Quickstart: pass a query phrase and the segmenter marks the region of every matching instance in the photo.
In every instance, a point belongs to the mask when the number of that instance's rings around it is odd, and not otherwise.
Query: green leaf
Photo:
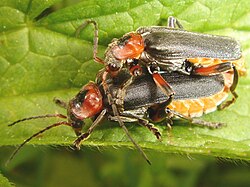
[[[0,172],[0,186],[7,187],[9,187],[14,186],[7,180],[9,179],[5,178]]]
[[[83,1],[55,11],[42,19],[37,19],[42,12],[58,1],[7,1],[0,2],[0,48],[0,107],[0,124],[1,128],[0,135],[0,145],[18,145],[31,135],[48,125],[56,121],[48,119],[29,121],[10,128],[6,125],[21,118],[37,115],[59,112],[67,113],[53,104],[52,99],[56,97],[68,100],[74,96],[80,88],[90,80],[94,80],[95,75],[102,66],[92,61],[92,49],[93,29],[90,25],[82,32],[80,38],[76,38],[74,34],[77,27],[86,19],[94,19],[99,23],[100,35],[99,57],[103,53],[109,42],[115,37],[120,37],[125,33],[134,30],[140,26],[153,25],[166,25],[168,15],[176,16],[187,30],[232,36],[241,42],[248,65],[250,61],[250,28],[249,17],[250,4],[243,1],[230,0],[218,1],[214,0],[210,1],[165,1],[154,0],[150,1],[131,1],[121,2],[117,0],[111,1]],[[227,127],[214,130],[191,126],[177,121],[170,133],[163,125],[157,125],[163,136],[163,141],[159,142],[148,130],[135,124],[127,124],[128,129],[137,143],[144,148],[152,149],[164,152],[188,154],[199,154],[216,156],[228,158],[243,159],[249,160],[250,156],[250,125],[249,121],[250,111],[250,96],[246,93],[250,92],[249,77],[242,77],[237,88],[239,98],[233,106],[223,111],[218,111],[202,117],[209,121],[219,121],[227,124]],[[92,135],[83,145],[94,146],[133,146],[125,135],[122,129],[114,122],[105,122],[94,131]],[[70,145],[75,138],[74,132],[67,127],[59,127],[46,132],[43,136],[34,139],[29,143],[43,145]],[[91,124],[89,119],[86,128]]]

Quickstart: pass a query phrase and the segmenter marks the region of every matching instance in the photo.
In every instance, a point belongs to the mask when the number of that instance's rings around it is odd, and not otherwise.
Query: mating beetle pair
[[[220,123],[212,123],[190,118],[196,117],[213,110],[224,101],[229,92],[233,93],[234,99],[227,102],[223,107],[231,104],[238,95],[234,92],[238,79],[238,72],[236,68],[244,71],[242,64],[239,44],[232,38],[193,33],[182,30],[182,27],[178,21],[171,17],[169,21],[168,27],[152,27],[140,28],[135,32],[127,34],[119,40],[114,40],[109,46],[106,52],[104,61],[97,57],[98,31],[95,21],[87,21],[79,28],[78,32],[89,23],[95,24],[94,51],[94,59],[99,62],[105,64],[105,68],[98,74],[96,83],[91,82],[83,87],[81,90],[68,104],[60,100],[56,100],[57,104],[67,109],[67,116],[60,114],[45,115],[22,119],[10,124],[10,126],[22,121],[39,118],[53,117],[66,118],[69,120],[59,122],[51,125],[33,135],[17,148],[11,157],[11,159],[22,146],[36,136],[51,128],[62,125],[71,126],[75,131],[78,137],[74,143],[75,147],[79,148],[81,141],[87,139],[95,128],[101,121],[105,117],[118,122],[130,139],[143,155],[145,159],[149,162],[146,156],[139,146],[132,139],[123,123],[126,122],[136,121],[143,126],[147,127],[160,140],[161,135],[157,128],[149,121],[160,122],[166,120],[171,123],[171,117],[178,117],[183,118],[192,122],[212,127],[217,127],[221,125]],[[95,120],[86,133],[81,133],[85,118],[94,118]],[[199,106],[199,110],[193,112],[192,108]],[[186,105],[187,111],[183,110],[181,104]],[[212,46],[218,44],[217,48]],[[217,51],[221,48],[221,52]],[[178,29],[175,28],[177,24]]]
[[[167,79],[165,79],[160,75],[162,71],[173,72],[175,71],[190,75],[201,75],[208,76],[224,72],[233,71],[235,75],[231,90],[233,95],[233,99],[221,108],[224,108],[232,103],[236,100],[237,95],[234,91],[238,81],[238,71],[243,72],[243,74],[245,70],[239,43],[235,40],[229,37],[218,36],[185,31],[179,21],[173,17],[169,17],[167,27],[162,26],[146,27],[142,27],[133,32],[124,35],[122,38],[113,40],[105,52],[105,59],[103,60],[97,57],[98,33],[97,22],[90,20],[86,21],[77,31],[77,35],[87,24],[92,23],[95,25],[94,47],[94,57],[95,61],[104,64],[106,68],[105,72],[101,73],[104,85],[108,74],[114,78],[123,67],[128,68],[132,76],[128,80],[124,82],[120,89],[117,104],[122,105],[124,96],[126,93],[126,89],[133,81],[135,76],[141,75],[141,67],[145,65],[152,76],[155,82],[167,96],[171,99],[175,92],[171,87]]]
[[[108,98],[101,83],[89,82],[79,92],[76,96],[67,103],[58,99],[54,100],[56,104],[66,109],[67,111],[67,116],[63,114],[50,114],[21,119],[9,125],[12,126],[20,122],[41,118],[49,118],[54,117],[66,119],[46,127],[33,135],[23,142],[15,151],[10,158],[10,161],[22,146],[28,142],[33,138],[52,128],[63,125],[72,127],[78,137],[74,142],[75,148],[80,148],[81,141],[86,140],[97,126],[101,123],[102,119],[105,118],[115,121],[119,120],[114,113],[112,108],[109,103]],[[215,128],[219,127],[221,123],[206,122],[198,119],[194,119],[184,115],[182,113],[178,108],[174,109],[169,108],[169,97],[162,93],[159,87],[156,86],[152,77],[146,71],[140,76],[136,78],[134,82],[127,88],[127,93],[124,99],[124,108],[118,112],[122,122],[136,122],[150,130],[155,135],[157,139],[161,139],[161,134],[158,129],[150,122],[165,122],[168,124],[172,124],[171,118],[178,117],[193,123]],[[190,76],[176,72],[170,73],[164,72],[161,77],[168,79],[172,87],[176,90],[176,94],[172,103],[177,103],[185,101],[190,101],[191,103],[195,100],[202,99],[205,113],[211,112],[210,104],[211,97],[216,96],[215,107],[225,100],[225,95],[228,94],[228,89],[231,85],[228,77],[221,74],[210,76]],[[119,89],[123,82],[127,79],[129,75],[126,70],[122,70],[116,78],[107,80],[110,92],[113,98],[116,98]],[[85,133],[81,133],[82,128],[84,125],[84,119],[88,118],[94,119],[93,123]],[[140,151],[148,162],[149,161],[142,149],[135,143],[129,134],[125,126],[121,126],[125,131],[131,140]],[[201,93],[201,87],[205,87]],[[218,95],[223,95],[223,97],[218,97]],[[174,105],[170,105],[173,108]]]

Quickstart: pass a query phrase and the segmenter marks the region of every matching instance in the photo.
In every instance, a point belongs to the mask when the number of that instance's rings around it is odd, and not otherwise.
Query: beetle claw
[[[74,142],[72,148],[75,150],[80,150],[80,144],[75,141]]]

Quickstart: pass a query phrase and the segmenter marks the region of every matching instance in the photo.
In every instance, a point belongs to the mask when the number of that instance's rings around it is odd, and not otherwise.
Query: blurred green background
[[[225,186],[230,187],[248,187],[250,183],[250,175],[249,164],[245,162],[232,160],[228,160],[216,158],[187,155],[166,154],[152,151],[146,151],[152,162],[151,166],[146,163],[135,151],[122,148],[99,148],[101,149],[83,147],[82,151],[78,152],[74,152],[68,148],[60,147],[56,147],[26,146],[18,156],[7,168],[1,165],[1,170],[2,174],[19,187],[53,187],[57,186],[64,187],[75,187],[86,186],[90,187],[111,186],[129,186],[148,187],[152,186],[189,187],[197,186],[202,187],[221,187]],[[14,148],[0,148],[1,154],[1,163],[6,159]]]
[[[250,186],[250,174],[249,163],[245,161],[177,153],[173,154],[149,150],[145,150],[153,165],[148,165],[135,150],[122,147],[106,146],[95,147],[83,146],[81,151],[73,151],[69,147],[60,145],[68,145],[74,134],[67,128],[61,128],[33,141],[36,146],[26,145],[10,164],[6,168],[4,164],[15,147],[6,145],[16,145],[40,128],[40,123],[35,127],[31,124],[23,129],[5,130],[6,124],[16,119],[36,114],[41,114],[57,110],[51,101],[55,94],[66,99],[72,97],[79,88],[89,80],[94,79],[95,73],[103,66],[93,65],[92,56],[92,28],[88,27],[81,37],[85,41],[76,40],[74,36],[75,29],[84,19],[91,18],[98,20],[100,27],[100,49],[101,55],[112,38],[117,37],[142,25],[164,25],[169,15],[177,16],[188,30],[213,33],[232,36],[240,40],[244,49],[244,54],[250,54],[249,34],[250,22],[250,10],[248,1],[228,0],[221,1],[217,0],[207,1],[182,0],[172,1],[168,0],[136,1],[115,1],[93,0],[89,1],[69,0],[49,0],[45,1],[37,0],[30,1],[2,0],[0,4],[1,8],[0,15],[0,47],[7,43],[6,48],[0,48],[1,57],[9,56],[13,69],[9,68],[9,64],[2,58],[0,58],[1,69],[0,88],[0,121],[3,126],[1,134],[6,136],[0,140],[0,187],[6,187],[12,184],[22,187],[75,187],[86,186],[90,187],[107,186],[134,186],[145,187],[150,186],[189,187],[195,186],[204,187],[220,186],[239,187]],[[192,139],[198,139],[194,147],[196,154],[200,150],[202,154],[209,154],[210,150],[217,155],[223,152],[215,152],[217,143],[221,141],[228,140],[225,144],[219,144],[218,150],[225,148],[225,156],[229,147],[222,146],[233,144],[233,140],[238,141],[249,148],[249,137],[247,140],[249,121],[248,96],[243,92],[249,89],[249,77],[241,81],[241,95],[245,95],[245,101],[241,101],[242,105],[225,111],[224,113],[207,115],[207,119],[235,121],[242,125],[235,134],[233,124],[224,130],[213,132],[207,129],[193,129],[189,131],[185,125],[174,127],[173,132],[177,139],[185,135],[186,144],[192,148]],[[106,134],[110,132],[117,132],[113,124],[102,128],[93,138],[93,143],[103,140],[98,138],[106,130]],[[28,29],[30,31],[29,48],[31,56],[22,58],[25,48],[22,42],[26,42],[25,34]],[[132,127],[131,129],[138,140],[148,139],[152,136],[142,137],[147,131]],[[229,152],[230,156],[241,156],[245,158],[250,154],[239,147],[242,153]],[[207,145],[209,149],[199,149],[199,140],[202,145]],[[186,147],[180,144],[180,149],[185,150]],[[17,66],[22,59],[23,66]],[[249,65],[249,55],[245,57]],[[105,129],[112,127],[114,131],[110,131]],[[238,112],[243,115],[238,119]],[[232,137],[225,137],[232,132]],[[120,139],[115,139],[119,146]],[[40,75],[43,78],[37,83]],[[157,144],[152,141],[151,147]],[[45,126],[50,122],[44,121]],[[28,77],[24,72],[28,70]],[[17,31],[18,35],[11,34]],[[108,135],[106,141],[111,139]],[[212,149],[215,141],[216,147]],[[44,6],[49,8],[44,11]],[[152,16],[146,17],[147,13]],[[11,102],[15,102],[12,107]],[[120,131],[117,136],[121,136]],[[9,72],[6,76],[5,71]],[[58,136],[54,137],[57,132]]]

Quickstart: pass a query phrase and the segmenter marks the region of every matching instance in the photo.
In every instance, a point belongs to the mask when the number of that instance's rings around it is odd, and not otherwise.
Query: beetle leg
[[[133,119],[136,119],[138,124],[142,126],[147,128],[149,130],[155,135],[158,140],[161,140],[161,133],[160,133],[158,128],[154,126],[155,125],[151,123],[147,120],[136,115],[132,114],[129,114],[125,113],[127,114],[122,114],[122,117]],[[113,118],[111,117],[111,119],[115,119]]]
[[[77,28],[75,34],[76,37],[79,37],[80,31],[84,29],[87,25],[92,24],[94,25],[94,32],[93,45],[94,43],[93,50],[93,57],[95,61],[99,63],[104,64],[104,62],[101,58],[97,57],[98,49],[98,31],[99,31],[97,22],[93,20],[87,20]]]
[[[173,117],[175,116],[188,121],[193,124],[204,126],[211,128],[219,128],[225,124],[218,122],[208,122],[201,119],[197,119],[188,117],[177,112],[168,108],[166,108],[166,113],[168,113],[172,115],[173,115]]]
[[[151,163],[147,156],[143,150],[134,140],[130,135],[126,127],[120,117],[116,106],[114,103],[111,106],[115,117],[116,117],[118,122],[120,126],[124,131],[127,136],[137,149],[141,154],[143,157],[147,162],[147,163],[151,165]]]
[[[113,101],[110,91],[109,93],[109,87],[106,81],[107,80],[107,76],[110,74],[108,72],[104,70],[103,72],[102,69],[99,73],[101,74],[97,75],[101,77],[101,82],[103,83],[101,83],[103,87],[104,91],[108,98],[108,101],[110,105],[114,102]]]
[[[167,27],[170,28],[178,28],[182,30],[183,28],[183,27],[179,21],[177,20],[179,19],[174,18],[176,17],[170,16],[168,18],[168,22]]]
[[[101,76],[102,78],[102,83],[105,93],[107,96],[109,104],[111,105],[114,116],[116,117],[118,122],[120,126],[124,131],[127,136],[137,149],[141,154],[143,157],[147,162],[147,163],[151,165],[151,163],[144,151],[142,149],[134,140],[130,135],[126,127],[121,119],[116,105],[113,100],[111,93],[109,90],[109,88],[106,82],[106,78],[108,74],[107,70],[106,72],[105,70]],[[86,135],[82,135],[83,137],[75,141],[74,145],[77,147],[78,143],[79,140],[82,141],[81,139],[85,139],[89,136],[87,133]],[[80,145],[80,142],[79,143]]]
[[[126,80],[118,90],[117,93],[116,97],[115,102],[117,105],[122,106],[124,102],[124,99],[126,92],[127,87],[133,83],[135,76],[131,76],[128,80]]]
[[[171,87],[163,77],[158,73],[153,73],[152,75],[154,80],[157,85],[163,92],[163,93],[169,97],[169,101],[170,99],[171,101],[174,94],[174,92]]]
[[[220,110],[224,109],[234,103],[238,97],[237,93],[235,91],[236,87],[238,83],[238,77],[239,75],[237,70],[235,66],[233,66],[233,74],[234,74],[233,78],[233,82],[230,88],[230,92],[231,92],[233,97],[232,99],[227,101],[223,103],[218,107]]]
[[[116,99],[116,104],[122,106],[124,101],[125,93],[126,95],[126,90],[128,87],[128,86],[132,84],[136,76],[140,76],[142,73],[142,69],[140,65],[138,63],[136,59],[134,59],[128,64],[129,66],[129,70],[131,75],[129,79],[125,81],[119,89],[118,88]]]
[[[173,121],[172,121],[171,117],[166,117],[165,122],[164,123],[169,130],[171,130],[173,125]]]
[[[105,108],[98,116],[93,123],[89,128],[87,131],[87,132],[80,134],[76,140],[75,140],[73,144],[74,148],[78,149],[79,150],[80,150],[80,146],[81,142],[87,139],[88,137],[89,139],[90,134],[93,132],[94,128],[98,126],[105,115],[107,111]]]
[[[168,113],[166,113],[165,109],[171,102],[171,100],[168,100],[164,102],[159,104],[155,104],[155,105],[150,107],[149,109],[148,107],[147,114],[149,119],[154,122],[160,122],[166,119],[167,118],[169,118]]]
[[[159,73],[160,69],[159,71],[159,66],[158,66],[155,64],[151,64],[147,66],[148,70],[148,72],[152,75],[153,79],[156,84],[169,99],[168,100],[172,101],[172,98],[175,93],[174,92],[171,87],[167,82]]]
[[[114,102],[114,98],[113,98],[109,89],[109,87],[106,81],[107,79],[107,77],[109,73],[107,71],[103,71],[101,75],[102,80],[102,84],[103,88],[108,100],[109,105],[113,108],[112,109],[114,116],[116,116],[118,119],[119,124],[122,126],[124,126],[123,122],[122,121],[119,116],[119,114],[116,103]]]
[[[156,127],[151,123],[149,123],[149,121],[142,118],[138,118],[138,123],[143,126],[147,128],[155,135],[158,140],[161,140],[161,133],[160,133],[158,128]]]
[[[191,73],[193,74],[206,76],[222,73],[227,71],[232,70],[233,66],[232,62],[226,62],[222,63],[206,67],[201,67],[193,66],[192,72]]]

